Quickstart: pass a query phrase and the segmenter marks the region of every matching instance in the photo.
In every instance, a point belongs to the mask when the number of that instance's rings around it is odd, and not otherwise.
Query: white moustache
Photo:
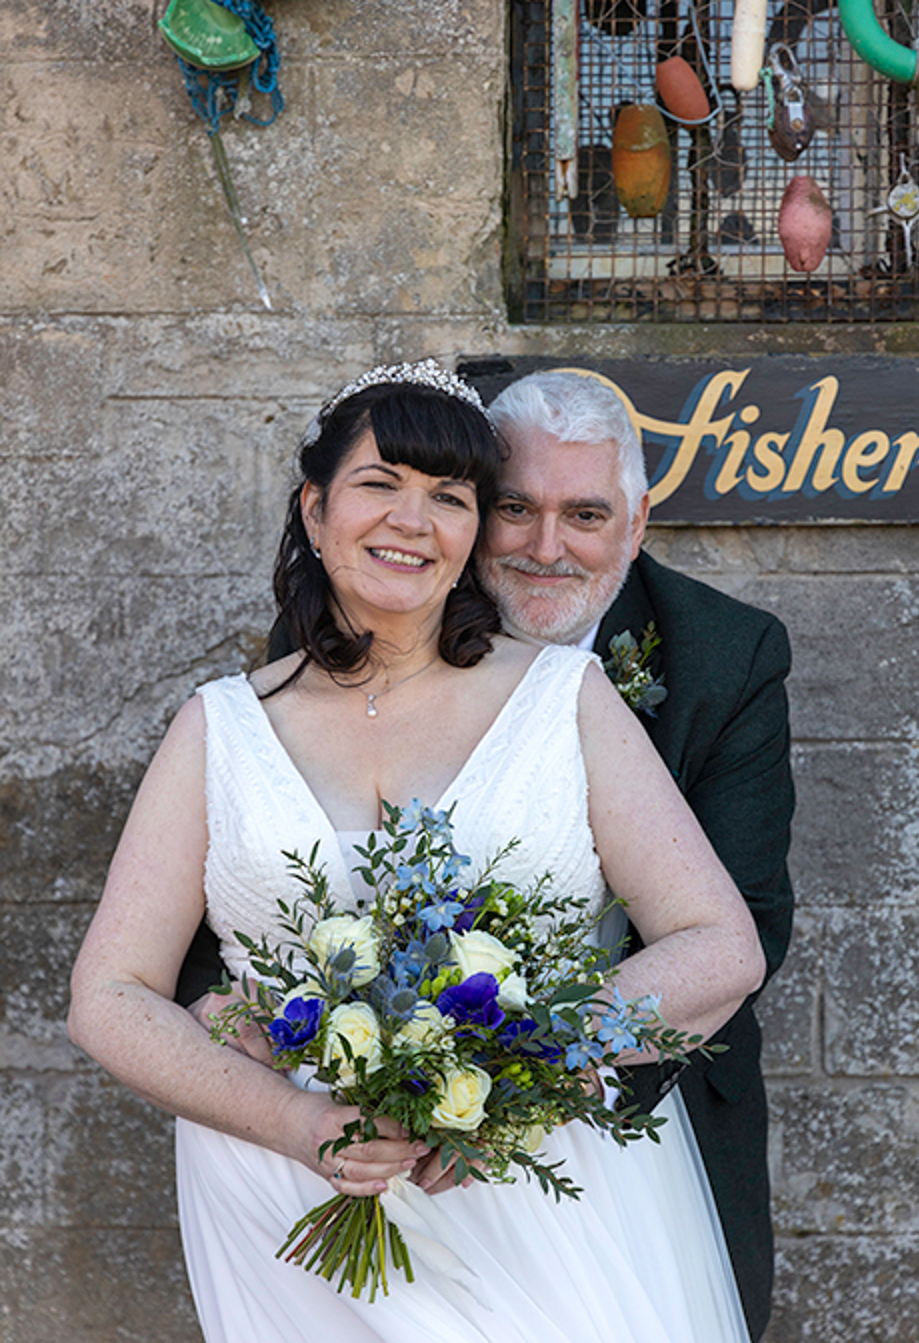
[[[496,561],[502,567],[512,569],[522,573],[548,577],[563,576],[570,576],[584,578],[588,577],[587,572],[577,566],[560,562],[547,565],[540,564],[523,557],[502,557]]]

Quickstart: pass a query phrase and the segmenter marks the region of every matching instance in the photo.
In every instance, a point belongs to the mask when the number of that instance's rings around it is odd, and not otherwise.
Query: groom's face
[[[647,495],[631,519],[620,483],[619,452],[614,441],[597,444],[563,442],[550,433],[529,428],[503,432],[510,449],[493,514],[489,518],[479,564],[481,579],[498,604],[506,627],[513,633],[546,642],[575,643],[601,618],[619,591],[639,547],[647,518]]]

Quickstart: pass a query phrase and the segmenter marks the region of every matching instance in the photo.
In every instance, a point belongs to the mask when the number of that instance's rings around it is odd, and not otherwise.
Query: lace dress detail
[[[549,646],[540,652],[493,723],[439,799],[420,799],[440,809],[455,804],[454,829],[456,847],[471,858],[470,874],[477,874],[512,837],[521,842],[500,868],[505,880],[525,885],[549,871],[558,890],[588,897],[595,912],[601,906],[605,888],[588,823],[586,778],[577,723],[578,690],[586,668],[596,657],[569,647]],[[280,742],[249,681],[240,674],[201,687],[207,723],[207,813],[210,838],[206,867],[207,919],[221,940],[222,954],[232,974],[240,974],[247,961],[233,934],[239,930],[257,939],[263,932],[277,933],[277,898],[289,900],[295,888],[283,853],[296,850],[305,856],[319,839],[318,860],[326,866],[331,895],[342,905],[352,904],[351,882],[332,823]]]
[[[391,1181],[383,1203],[411,1240],[416,1282],[390,1279],[390,1295],[371,1303],[353,1300],[310,1272],[278,1260],[275,1253],[295,1220],[330,1196],[330,1184],[302,1165],[265,1149],[179,1118],[176,1125],[177,1179],[183,1246],[206,1343],[600,1343],[748,1343],[740,1306],[703,1168],[677,1092],[659,1108],[668,1118],[660,1147],[643,1140],[622,1150],[582,1124],[571,1124],[548,1135],[544,1149],[584,1191],[579,1200],[556,1203],[535,1184],[479,1185],[429,1197],[402,1179]],[[520,841],[503,870],[507,879],[525,886],[550,871],[559,889],[601,905],[605,889],[588,822],[587,784],[577,722],[578,690],[592,654],[551,646],[540,653],[442,797],[421,801],[454,809],[456,844],[478,871],[513,836]],[[332,824],[273,732],[263,708],[245,678],[231,677],[206,686],[208,852],[205,871],[208,916],[234,974],[246,965],[233,933],[276,936],[276,899],[290,899],[292,882],[282,850],[308,854],[317,839],[333,896],[344,905],[353,900],[348,867]]]

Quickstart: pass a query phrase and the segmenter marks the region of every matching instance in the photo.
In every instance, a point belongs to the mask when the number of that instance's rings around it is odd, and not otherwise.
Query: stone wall
[[[268,578],[295,439],[323,395],[378,359],[494,353],[584,355],[879,351],[914,360],[919,343],[914,329],[512,329],[505,321],[501,285],[504,59],[503,0],[270,0],[282,46],[286,113],[266,131],[235,122],[223,132],[273,311],[262,309],[215,181],[207,139],[153,23],[164,5],[144,0],[7,0],[0,13],[3,165],[0,270],[2,725],[0,740],[0,1146],[0,1339],[5,1343],[190,1343],[198,1337],[181,1267],[171,1186],[171,1123],[90,1066],[66,1041],[67,976],[135,785],[171,714],[199,681],[249,664],[271,619]],[[656,529],[651,544],[659,557],[781,615],[791,629],[796,661],[791,686],[800,800],[794,858],[801,908],[795,947],[764,1008],[771,1092],[779,1279],[770,1343],[914,1343],[919,1337],[919,1094],[914,996],[919,784],[915,628],[919,542],[916,528]]]

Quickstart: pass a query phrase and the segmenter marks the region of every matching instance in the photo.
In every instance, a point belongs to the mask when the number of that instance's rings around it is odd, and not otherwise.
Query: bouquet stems
[[[338,1194],[309,1212],[294,1225],[277,1255],[308,1270],[313,1269],[329,1282],[340,1269],[339,1292],[350,1284],[352,1297],[357,1299],[368,1286],[369,1300],[373,1302],[379,1288],[388,1296],[387,1264],[404,1275],[409,1282],[415,1281],[409,1253],[398,1227],[387,1218],[378,1196],[358,1197]]]

